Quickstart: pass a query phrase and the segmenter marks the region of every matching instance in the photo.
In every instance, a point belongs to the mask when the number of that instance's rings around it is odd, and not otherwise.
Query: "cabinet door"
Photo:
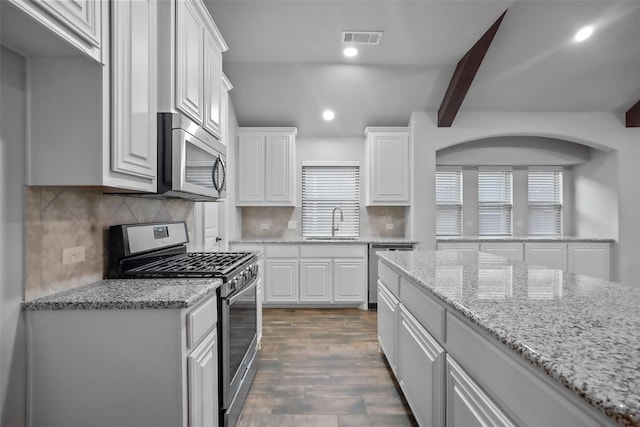
[[[217,332],[215,327],[207,338],[188,356],[188,387],[189,391],[188,395],[189,405],[189,427],[205,427],[218,426],[218,351]]]
[[[204,59],[205,63],[204,76],[204,128],[215,136],[220,139],[221,135],[220,123],[221,115],[222,63],[222,55],[218,48],[210,31],[204,30]]]
[[[525,248],[524,261],[531,265],[536,265],[565,270],[566,268],[566,243],[525,243]]]
[[[507,417],[497,406],[480,388],[462,369],[448,354],[447,356],[446,403],[446,411],[447,427],[472,427],[476,426],[480,427],[489,426],[514,426]]]
[[[444,387],[445,351],[435,340],[401,304],[398,340],[398,371],[399,383],[414,414],[420,425],[431,426],[444,426]]]
[[[334,260],[333,289],[334,296],[333,298],[335,302],[363,302],[366,300],[367,280],[366,260]]]
[[[524,258],[523,253],[523,243],[480,243],[480,251],[490,253],[495,255],[502,256],[509,259],[517,261],[523,261]]]
[[[298,261],[293,259],[289,260],[283,259],[278,260],[266,260],[266,280],[265,285],[266,289],[265,298],[265,302],[298,302]]]
[[[377,327],[379,344],[384,353],[393,372],[397,375],[397,361],[396,357],[397,351],[397,341],[399,317],[399,302],[383,284],[378,279],[378,295],[377,318]]]
[[[116,172],[137,176],[151,180],[155,189],[157,144],[157,51],[156,47],[157,35],[157,3],[153,1],[117,1],[111,3],[112,9],[112,122],[111,169]]]
[[[264,203],[264,193],[265,189],[264,178],[264,135],[257,133],[238,134],[237,157],[237,189],[238,187],[237,202],[238,205],[258,205]]]
[[[373,134],[369,136],[369,166],[368,205],[410,205],[409,186],[410,179],[409,144],[409,132],[390,132],[389,133]]]
[[[293,164],[293,138],[289,135],[271,135],[267,134],[265,144],[266,185],[265,200],[268,204],[287,205],[293,205],[294,188],[295,178]]]
[[[300,302],[331,302],[330,290],[331,286],[331,260],[300,260]]]
[[[45,0],[32,0],[37,4],[56,18],[86,42],[96,47],[100,47],[101,39],[100,2],[93,0],[59,0],[55,1]]]
[[[594,277],[606,280],[611,280],[611,266],[610,243],[603,243],[580,242],[578,243],[568,243],[568,255],[567,270],[573,273]]]
[[[176,107],[199,124],[203,124],[204,108],[204,103],[203,99],[204,89],[204,22],[197,7],[192,0],[176,1],[177,24],[176,33]]]

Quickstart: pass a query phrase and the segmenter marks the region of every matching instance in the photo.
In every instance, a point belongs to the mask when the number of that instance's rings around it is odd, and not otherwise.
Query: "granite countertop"
[[[586,237],[572,236],[567,235],[563,236],[440,236],[437,238],[437,242],[594,242],[613,243],[616,239],[608,238]]]
[[[377,244],[387,243],[391,244],[398,243],[419,243],[414,239],[402,238],[367,237],[363,236],[351,239],[352,238],[338,238],[334,239],[328,238],[306,238],[299,236],[295,237],[277,238],[245,238],[228,241],[231,244],[368,244],[372,243]]]
[[[633,287],[547,268],[529,266],[525,263],[479,252],[447,251],[381,252],[380,257],[415,280],[427,291],[491,335],[518,355],[543,371],[608,416],[625,425],[640,426],[640,288]],[[496,271],[504,270],[506,280],[496,280]],[[487,273],[483,281],[483,270]]]
[[[203,298],[213,293],[223,282],[219,279],[201,279],[172,278],[168,279],[126,279],[104,280],[22,303],[23,310],[29,311],[40,310],[79,310],[102,309],[180,309],[190,307]]]

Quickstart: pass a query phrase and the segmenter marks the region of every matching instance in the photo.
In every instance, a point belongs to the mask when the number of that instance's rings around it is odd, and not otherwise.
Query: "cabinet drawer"
[[[190,349],[196,346],[201,339],[217,324],[217,298],[214,296],[209,298],[189,312],[187,314],[187,347]]]
[[[447,350],[499,407],[503,408],[518,426],[596,426],[600,425],[594,417],[580,409],[570,398],[563,395],[532,372],[514,359],[517,355],[507,355],[508,350],[498,348],[499,343],[494,344],[464,323],[453,314],[447,313]]]
[[[366,246],[362,245],[325,245],[309,244],[309,245],[300,245],[300,256],[303,258],[361,258],[366,258],[367,254]]]
[[[381,261],[378,261],[378,276],[379,278],[395,297],[399,297],[399,290],[400,276],[389,267]]]
[[[265,254],[267,259],[272,258],[298,258],[298,245],[273,245],[271,246],[265,246]]]
[[[445,311],[442,307],[414,285],[403,278],[400,278],[400,301],[405,306],[414,317],[418,319],[421,325],[431,333],[435,337],[442,342],[444,335],[444,321]]]

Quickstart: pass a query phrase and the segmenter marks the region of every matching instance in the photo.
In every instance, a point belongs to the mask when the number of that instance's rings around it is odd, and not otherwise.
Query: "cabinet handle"
[[[214,187],[219,193],[223,189],[226,181],[226,167],[220,155],[216,160],[212,172],[212,176]],[[219,169],[220,166],[222,168],[221,173],[221,178],[222,178],[220,183],[218,183],[216,173]]]

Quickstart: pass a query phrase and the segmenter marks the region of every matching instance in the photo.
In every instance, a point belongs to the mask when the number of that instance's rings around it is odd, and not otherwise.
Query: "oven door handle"
[[[245,287],[241,290],[233,295],[232,297],[228,298],[228,305],[232,305],[235,301],[236,300],[241,297],[246,293],[250,291],[251,289],[256,287],[257,283],[257,278],[254,278],[251,284]]]

